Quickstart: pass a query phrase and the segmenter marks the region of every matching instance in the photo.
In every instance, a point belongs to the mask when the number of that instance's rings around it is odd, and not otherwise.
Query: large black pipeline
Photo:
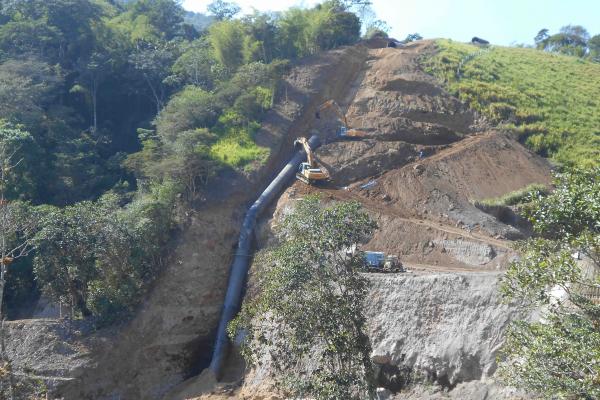
[[[215,343],[210,368],[218,379],[227,354],[229,341],[227,335],[227,326],[239,310],[241,303],[241,298],[252,254],[252,240],[257,218],[282,190],[298,169],[300,164],[307,157],[303,150],[299,150],[285,166],[247,211],[240,232],[237,249],[230,271],[229,281]],[[314,135],[309,140],[310,148],[315,149],[321,145],[318,135]]]

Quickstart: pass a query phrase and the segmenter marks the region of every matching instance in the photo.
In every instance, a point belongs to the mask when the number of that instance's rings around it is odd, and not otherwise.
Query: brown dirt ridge
[[[260,371],[245,371],[240,359],[233,353],[223,383],[217,384],[208,372],[191,379],[211,356],[211,345],[223,302],[230,264],[244,211],[293,153],[293,139],[318,133],[325,144],[316,153],[331,175],[332,180],[321,188],[294,182],[260,221],[257,238],[258,248],[268,243],[272,225],[296,199],[311,193],[320,193],[325,201],[358,200],[378,223],[379,228],[365,248],[398,255],[411,272],[399,278],[391,274],[373,279],[381,301],[396,301],[391,297],[405,287],[420,285],[420,293],[430,304],[419,318],[425,319],[433,312],[451,330],[461,296],[476,292],[476,285],[493,287],[497,275],[515,255],[511,242],[528,234],[478,209],[472,204],[474,200],[498,196],[533,183],[549,183],[550,165],[446,92],[436,80],[421,70],[418,60],[435,51],[432,41],[419,41],[400,48],[379,48],[375,42],[342,48],[302,60],[278,86],[275,106],[268,114],[255,140],[272,151],[268,162],[253,173],[230,171],[214,181],[213,188],[193,213],[169,265],[132,320],[121,326],[89,335],[78,335],[55,319],[10,322],[9,350],[27,366],[30,375],[41,377],[52,390],[52,398],[77,399],[178,399],[198,397],[202,399],[276,399]],[[333,113],[325,112],[315,119],[316,108],[328,99],[335,99],[347,115],[349,127],[365,131],[367,136],[361,140],[339,140],[335,134],[341,123]],[[447,282],[457,288],[443,295],[455,306],[446,310],[428,299],[440,282]],[[421,357],[415,351],[414,366],[438,372],[442,363]],[[490,311],[500,307],[490,288],[481,298]],[[381,323],[379,349],[385,353],[391,335]],[[486,352],[486,366],[470,371],[493,370],[493,352]],[[453,374],[459,383],[466,375],[464,368]],[[497,331],[481,324],[481,335]],[[398,319],[400,327],[410,327],[411,321]],[[461,352],[470,344],[455,343]],[[40,354],[35,360],[19,355]],[[66,343],[59,337],[70,337]]]
[[[432,41],[421,41],[399,48],[372,48],[367,50],[359,72],[334,93],[318,96],[320,102],[334,97],[346,114],[349,127],[366,131],[367,137],[361,140],[339,140],[334,134],[341,124],[334,113],[322,112],[319,119],[314,119],[314,101],[302,110],[301,129],[289,134],[286,146],[296,133],[302,131],[304,137],[317,132],[326,143],[317,152],[318,158],[331,174],[331,181],[317,188],[295,181],[272,208],[273,214],[263,218],[259,236],[259,247],[269,243],[270,227],[296,200],[306,195],[318,193],[325,201],[358,200],[378,223],[378,230],[364,248],[398,255],[410,272],[406,276],[440,275],[457,274],[462,280],[471,275],[488,274],[489,278],[478,278],[473,281],[490,286],[490,303],[496,304],[495,285],[498,275],[516,255],[512,247],[513,240],[524,238],[528,234],[517,226],[508,225],[474,207],[474,201],[503,195],[533,183],[549,184],[551,177],[549,164],[517,142],[511,135],[491,125],[482,117],[445,91],[437,81],[421,69],[418,60],[435,51]],[[235,389],[236,384],[221,384],[215,392],[203,394],[199,399],[256,399],[279,398],[271,393],[261,371],[251,371],[249,375],[236,377],[245,382],[240,389]],[[496,344],[482,369],[494,372]],[[478,388],[479,393],[493,393],[497,389]],[[190,398],[189,390],[185,396],[182,392],[169,398]],[[513,316],[505,311],[503,325]],[[504,329],[484,327],[496,331]]]

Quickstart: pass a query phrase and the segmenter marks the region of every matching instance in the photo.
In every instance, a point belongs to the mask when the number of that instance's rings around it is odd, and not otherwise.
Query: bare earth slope
[[[515,255],[510,242],[527,234],[472,206],[474,200],[499,196],[532,183],[549,183],[550,169],[546,161],[530,152],[507,134],[496,129],[443,90],[434,79],[419,68],[417,59],[434,51],[431,42],[421,41],[399,49],[371,49],[362,71],[355,80],[346,82],[347,91],[335,98],[347,114],[349,127],[367,131],[368,138],[358,141],[340,141],[335,138],[335,130],[339,123],[334,114],[322,113],[320,118],[307,125],[307,130],[316,131],[329,142],[317,151],[320,160],[333,176],[331,182],[321,187],[312,187],[296,181],[280,198],[271,217],[264,220],[260,243],[265,246],[270,236],[269,227],[301,197],[310,193],[320,193],[326,201],[358,199],[378,223],[379,229],[365,248],[398,255],[410,272],[402,274],[369,274],[372,284],[370,298],[366,306],[373,349],[373,359],[383,371],[408,371],[436,383],[435,389],[404,386],[382,378],[380,384],[396,392],[393,398],[430,399],[439,398],[488,399],[515,396],[510,390],[486,383],[496,370],[496,356],[507,324],[514,318],[524,317],[515,306],[503,304],[497,289],[499,273]],[[242,389],[219,395],[206,395],[201,398],[263,398],[269,391],[268,366],[247,372]]]
[[[222,304],[233,249],[244,210],[293,152],[293,139],[317,131],[327,143],[317,152],[320,159],[332,174],[332,181],[324,187],[315,188],[296,182],[281,196],[271,215],[263,218],[259,246],[267,243],[271,224],[300,196],[320,191],[327,200],[356,199],[364,204],[380,227],[366,248],[398,255],[411,272],[384,276],[372,275],[371,300],[366,308],[374,351],[373,359],[388,371],[411,370],[453,390],[455,398],[495,398],[497,390],[478,381],[489,377],[495,371],[495,356],[505,325],[519,313],[514,307],[501,304],[496,288],[498,273],[514,255],[510,241],[523,236],[522,232],[473,207],[472,200],[497,196],[535,182],[549,182],[549,166],[505,134],[498,131],[442,89],[434,79],[420,70],[416,59],[434,51],[430,42],[419,42],[400,49],[370,49],[360,45],[329,52],[300,62],[278,88],[278,102],[266,119],[256,141],[272,150],[267,164],[254,173],[230,172],[222,176],[193,215],[170,263],[133,320],[119,328],[86,336],[71,335],[66,347],[61,343],[62,325],[52,320],[12,322],[7,345],[18,365],[53,388],[53,395],[67,399],[143,399],[184,398],[214,389],[214,382],[197,380],[186,386],[185,393],[172,389],[206,365],[211,353],[211,344]],[[202,398],[269,398],[267,370],[256,370],[237,376],[245,379],[244,387],[206,395]],[[347,113],[349,127],[366,130],[368,137],[360,141],[338,141],[334,134],[340,123],[332,113],[324,112],[315,120],[316,107],[333,97]],[[414,399],[445,398],[443,394],[415,390],[407,393],[403,387],[398,395]],[[236,361],[231,362],[227,377],[236,380]],[[23,352],[19,339],[26,334],[28,351]],[[25,357],[40,348],[39,358]],[[382,381],[382,385],[398,391],[398,387]]]
[[[222,306],[233,249],[245,210],[294,151],[292,144],[295,137],[305,134],[308,121],[314,116],[314,109],[329,97],[336,97],[347,90],[345,82],[355,80],[368,54],[364,47],[348,47],[305,59],[298,63],[278,87],[276,105],[268,114],[256,139],[258,143],[271,149],[271,155],[266,164],[250,174],[239,171],[227,171],[211,184],[211,192],[206,193],[206,198],[189,217],[188,226],[179,239],[169,264],[132,320],[119,327],[87,335],[69,331],[67,322],[56,319],[18,321],[10,322],[7,347],[16,368],[27,372],[28,379],[36,379],[53,390],[49,398],[79,399],[160,399],[175,386],[207,365],[212,353],[212,342]],[[310,116],[305,110],[313,110]]]
[[[508,135],[492,127],[440,88],[431,77],[420,70],[416,59],[434,50],[426,40],[401,49],[373,49],[358,82],[347,86],[359,88],[338,100],[347,111],[349,126],[369,131],[368,137],[360,141],[333,141],[318,150],[319,158],[332,175],[332,182],[318,189],[297,182],[282,197],[278,209],[287,204],[287,200],[311,192],[321,192],[331,199],[354,199],[360,201],[378,221],[380,228],[366,248],[400,255],[404,261],[439,270],[454,267],[472,271],[501,269],[512,252],[510,240],[522,238],[524,234],[515,227],[507,225],[472,205],[473,201],[502,195],[533,183],[549,183],[550,171],[547,162],[529,151]],[[316,128],[322,136],[331,137],[331,130],[323,132],[319,128],[324,122],[319,120]]]

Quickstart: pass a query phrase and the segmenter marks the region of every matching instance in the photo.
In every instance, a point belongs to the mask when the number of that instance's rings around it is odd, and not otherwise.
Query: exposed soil
[[[333,96],[346,113],[349,127],[366,131],[367,138],[360,140],[338,140],[335,134],[341,123],[333,112],[322,112],[319,119],[314,118],[312,109],[307,109],[302,119],[306,136],[316,131],[327,143],[316,152],[320,161],[332,175],[331,182],[317,187],[295,182],[282,196],[273,208],[273,215],[264,219],[259,236],[259,246],[268,243],[271,225],[298,199],[308,194],[319,193],[325,201],[358,200],[378,223],[378,230],[364,248],[398,255],[413,276],[432,274],[441,276],[441,282],[446,274],[490,274],[488,278],[473,281],[492,285],[498,275],[516,255],[512,248],[512,241],[526,236],[528,232],[507,224],[473,206],[473,201],[502,195],[533,183],[550,183],[550,166],[546,161],[527,150],[508,134],[497,129],[444,90],[434,79],[419,68],[418,57],[425,57],[434,50],[431,42],[422,41],[397,49],[388,48],[370,49],[361,71],[354,80],[344,82],[346,91]],[[225,384],[218,393],[204,394],[201,399],[245,398],[252,399],[269,398],[268,383],[251,371],[242,387],[236,390]],[[482,331],[501,332],[513,313],[506,309],[501,316],[503,324],[497,327],[486,327],[496,316],[482,323]],[[474,367],[479,361],[471,360],[474,370],[467,366],[455,378],[460,383],[461,373],[480,373],[482,366]],[[493,373],[495,347],[484,351],[493,365],[484,367],[488,374]],[[496,308],[494,285],[485,288],[490,294],[490,307]],[[454,310],[462,307],[449,305],[447,319],[451,325]],[[486,346],[468,342],[465,346]]]
[[[513,226],[507,225],[472,205],[473,201],[502,195],[532,183],[548,183],[550,178],[548,163],[522,146],[509,135],[495,129],[443,90],[431,77],[420,70],[416,60],[434,50],[429,42],[424,41],[399,49],[372,49],[359,83],[344,103],[350,127],[368,131],[369,139],[359,141],[336,141],[325,145],[318,150],[319,159],[332,175],[332,181],[320,187],[309,186],[297,181],[280,199],[277,209],[282,209],[290,200],[311,193],[319,193],[332,200],[358,200],[370,212],[379,224],[379,230],[365,248],[399,255],[403,261],[416,270],[467,270],[476,271],[501,269],[513,255],[510,240],[522,238],[524,234]]]
[[[296,199],[310,193],[319,193],[328,200],[358,200],[378,222],[379,228],[365,248],[397,255],[415,275],[446,273],[488,274],[503,268],[515,256],[510,241],[523,237],[525,233],[474,207],[472,200],[498,196],[533,183],[549,183],[550,169],[547,163],[524,148],[510,136],[493,128],[486,121],[442,89],[436,81],[419,68],[417,59],[434,51],[432,42],[422,41],[398,49],[355,46],[330,52],[305,60],[295,67],[278,89],[278,103],[268,115],[257,137],[258,144],[271,148],[271,156],[266,165],[253,174],[230,171],[223,174],[200,204],[169,265],[135,318],[118,330],[96,334],[85,347],[85,362],[78,358],[71,371],[61,374],[67,380],[57,383],[56,395],[69,399],[140,399],[177,398],[226,399],[233,398],[274,399],[273,395],[249,386],[238,388],[244,370],[239,360],[231,359],[227,380],[236,383],[218,385],[205,374],[181,384],[188,377],[199,372],[210,358],[212,339],[219,317],[227,281],[228,270],[245,208],[265,186],[294,151],[292,144],[295,138],[317,132],[326,144],[318,152],[319,158],[332,175],[332,181],[320,188],[294,183],[272,208],[273,214],[263,217],[259,246],[267,242],[270,224]],[[324,112],[315,120],[317,106],[331,98],[335,99],[346,113],[349,127],[364,130],[368,137],[359,141],[339,141],[335,135],[341,123],[333,113]]]

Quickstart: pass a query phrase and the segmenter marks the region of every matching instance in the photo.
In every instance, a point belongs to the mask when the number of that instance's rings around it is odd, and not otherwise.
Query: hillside
[[[25,377],[44,381],[53,394],[66,399],[159,398],[278,398],[269,379],[269,364],[247,370],[234,353],[228,361],[224,383],[216,384],[206,373],[191,380],[209,361],[239,229],[245,210],[294,152],[292,143],[296,137],[318,134],[324,143],[316,154],[331,174],[331,181],[319,188],[294,181],[259,221],[256,249],[267,248],[273,236],[272,228],[298,199],[317,192],[325,202],[355,200],[361,203],[379,227],[364,249],[398,255],[409,272],[384,275],[368,274],[371,285],[366,312],[373,349],[372,360],[379,366],[379,386],[390,391],[389,399],[515,399],[514,391],[494,383],[497,354],[507,323],[524,315],[516,305],[503,303],[497,289],[499,275],[517,255],[512,245],[531,233],[507,208],[493,215],[477,207],[478,201],[502,196],[530,185],[550,183],[551,164],[519,142],[506,124],[498,124],[473,104],[464,103],[428,72],[440,59],[439,42],[419,41],[397,49],[385,47],[386,41],[371,41],[322,53],[297,61],[278,85],[273,105],[252,137],[252,144],[269,150],[254,171],[230,170],[215,176],[203,198],[189,214],[185,230],[175,243],[177,250],[165,261],[165,269],[129,323],[93,333],[59,319],[8,322],[7,350],[19,370],[29,371]],[[329,110],[314,118],[318,105],[334,98],[345,112],[349,127],[367,132],[362,140],[343,140],[335,136],[342,122]],[[258,264],[252,266],[250,282],[260,271]],[[598,149],[588,146],[589,155]]]
[[[495,46],[484,48],[447,40],[437,40],[436,45],[437,52],[433,57],[420,60],[427,71],[443,81],[446,88],[461,100],[518,135],[519,140],[538,153],[564,164],[597,165],[600,159],[600,101],[597,95],[600,91],[600,64],[573,57],[531,49]]]
[[[472,205],[477,200],[500,196],[534,183],[548,184],[550,177],[550,164],[520,144],[508,133],[499,129],[440,87],[436,79],[424,72],[418,61],[435,55],[434,43],[422,40],[398,49],[356,46],[344,50],[345,55],[354,57],[354,63],[339,64],[335,70],[340,79],[335,79],[336,90],[325,87],[310,94],[310,99],[296,115],[294,127],[285,140],[291,140],[298,132],[319,134],[325,143],[316,153],[331,175],[332,182],[316,187],[296,181],[282,194],[270,213],[263,218],[258,231],[258,249],[267,247],[273,239],[272,229],[301,197],[317,193],[326,202],[358,200],[377,223],[378,229],[364,248],[398,255],[409,272],[394,274],[368,274],[370,291],[365,309],[373,348],[372,359],[380,370],[378,385],[391,390],[389,399],[506,399],[514,393],[493,383],[497,353],[507,323],[523,316],[517,307],[503,303],[497,290],[498,276],[516,255],[512,247],[513,241],[527,236],[527,230],[507,218],[498,219]],[[239,360],[232,356],[226,369],[225,383],[215,386],[208,372],[180,386],[166,398],[181,399],[204,393],[201,399],[247,398],[279,398],[269,378],[269,363],[245,371]],[[345,112],[350,127],[364,130],[368,136],[360,140],[341,140],[334,135],[341,122],[333,112],[324,112],[315,120],[314,112],[319,103],[333,97]],[[307,70],[299,66],[286,80],[289,89],[304,81]],[[262,270],[254,263],[249,285]]]

